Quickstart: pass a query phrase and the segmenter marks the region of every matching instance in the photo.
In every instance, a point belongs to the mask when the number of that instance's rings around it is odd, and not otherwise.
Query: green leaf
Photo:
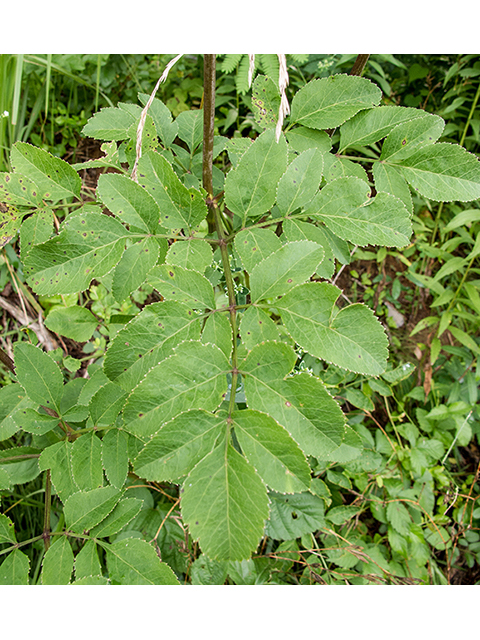
[[[245,220],[247,216],[254,217],[264,214],[275,204],[277,185],[287,166],[287,145],[283,134],[277,144],[274,129],[268,129],[259,136],[249,147],[242,156],[237,166],[228,173],[225,182],[225,201],[228,208]]]
[[[63,536],[51,545],[45,554],[42,565],[41,581],[43,585],[69,585],[73,569],[74,561],[74,557],[72,549],[67,537]]]
[[[147,232],[156,233],[159,229],[160,210],[156,200],[143,188],[125,175],[109,173],[100,175],[97,187],[97,194],[108,209],[124,222]]]
[[[362,111],[342,125],[340,132],[340,148],[342,153],[348,146],[358,145],[362,146],[369,145],[379,141],[389,134],[396,125],[424,116],[426,112],[419,109],[395,106],[380,106],[367,111]]]
[[[285,293],[297,285],[304,282],[314,274],[317,267],[323,259],[324,253],[323,247],[312,242],[305,240],[285,244],[277,251],[258,264],[252,271],[250,277],[250,283],[251,295],[253,303],[263,299],[276,297]]]
[[[14,484],[23,484],[31,481],[39,475],[40,471],[38,460],[40,450],[36,448],[27,446],[19,447],[15,446],[10,448],[0,450],[0,473],[3,469],[8,475],[8,480],[7,482],[4,474],[2,474],[7,485]],[[4,458],[11,458],[5,461]],[[21,457],[28,456],[25,458]]]
[[[317,276],[330,279],[333,275],[335,267],[335,257],[327,237],[323,229],[311,223],[288,218],[283,221],[283,231],[286,238],[289,242],[304,240],[309,240],[318,244],[324,248],[325,256],[322,262],[317,268],[316,273]]]
[[[6,205],[17,205],[33,207],[42,206],[43,202],[39,189],[35,183],[29,178],[19,173],[0,173],[0,201]]]
[[[317,149],[307,149],[295,158],[289,165],[286,172],[279,181],[277,193],[277,205],[281,214],[285,216],[308,203],[313,198],[319,187],[323,171],[323,153]]]
[[[366,170],[357,162],[353,162],[346,158],[339,157],[331,153],[326,153],[324,156],[324,179],[326,183],[331,182],[339,178],[350,177],[356,177],[368,184],[369,180]]]
[[[16,544],[17,540],[16,539],[14,528],[14,523],[6,516],[0,513],[0,544],[9,543]]]
[[[38,463],[41,471],[51,469],[51,475],[52,483],[60,499],[65,503],[67,498],[79,490],[79,488],[74,479],[72,470],[71,455],[72,443],[65,441],[61,441],[44,449],[40,456]]]
[[[200,338],[200,320],[188,306],[175,301],[165,301],[148,305],[118,333],[108,348],[104,363],[104,370],[109,379],[114,381],[124,389],[130,390],[140,382],[148,371],[161,360],[171,353],[173,348],[179,343],[186,340],[196,340]]]
[[[287,377],[296,362],[296,356],[293,350],[284,343],[267,342],[257,346],[250,351],[247,358],[239,367],[244,378],[245,392],[248,408],[267,413],[286,429],[306,454],[321,457],[338,448],[342,441],[345,431],[345,418],[338,404],[329,394],[322,382],[317,378],[304,374]]]
[[[258,75],[253,82],[252,91],[252,109],[255,121],[262,129],[275,128],[277,122],[280,105],[280,97],[278,88],[271,78],[264,75]]]
[[[90,432],[81,436],[74,441],[71,450],[71,460],[73,476],[76,483],[81,490],[91,490],[103,486],[103,475],[101,451],[101,442],[94,432]]]
[[[331,522],[336,525],[341,525],[343,524],[354,516],[359,512],[359,508],[354,506],[340,506],[332,508],[328,511],[327,515],[327,519]]]
[[[29,585],[28,578],[30,563],[29,559],[23,552],[18,549],[14,549],[4,560],[0,567],[0,585],[7,585],[11,586],[16,585]]]
[[[252,229],[244,229],[237,234],[234,242],[236,250],[241,259],[244,269],[250,273],[257,264],[282,247],[282,243],[279,237],[270,229],[254,228]]]
[[[308,489],[310,485],[310,468],[302,451],[284,428],[268,415],[257,411],[249,410],[233,412],[232,417],[236,436],[246,458],[254,467],[267,485],[276,491],[284,493],[293,493]]]
[[[214,344],[221,349],[227,358],[229,358],[232,350],[232,331],[228,315],[225,313],[216,313],[211,314],[207,319],[202,334],[201,341],[205,344],[210,343]]]
[[[11,155],[11,165],[15,173],[23,174],[37,185],[41,199],[46,200],[58,201],[64,198],[79,197],[81,186],[81,179],[75,170],[65,161],[56,157],[44,150],[24,142],[17,142],[12,146]]]
[[[203,137],[203,110],[199,109],[180,112],[175,121],[178,127],[178,137],[186,143],[191,153],[196,149],[201,142]]]
[[[58,366],[49,355],[40,348],[25,342],[16,342],[14,349],[14,355],[16,375],[18,380],[25,390],[27,394],[31,399],[39,404],[53,409],[59,413],[60,402],[63,394],[63,377]]]
[[[136,120],[135,116],[128,111],[118,107],[107,107],[102,109],[90,118],[82,130],[82,135],[101,140],[114,141],[124,140],[128,138],[128,131],[130,127]]]
[[[360,110],[372,108],[379,103],[382,95],[378,87],[365,78],[341,74],[313,80],[306,85],[295,94],[291,107],[291,121],[317,129],[325,129],[337,127],[356,114]]]
[[[227,573],[228,563],[224,561],[220,562],[210,559],[207,555],[202,554],[192,563],[190,572],[192,585],[223,585],[227,577]]]
[[[28,218],[23,221],[20,231],[21,259],[24,260],[31,248],[36,244],[43,243],[49,239],[53,232],[53,210],[46,208],[39,210]]]
[[[149,111],[155,125],[156,130],[160,139],[167,148],[170,147],[177,136],[178,132],[178,123],[172,121],[172,114],[166,105],[158,98],[154,98],[150,106]],[[140,93],[138,95],[139,99],[144,106],[146,105],[151,95]]]
[[[290,147],[299,153],[301,153],[306,150],[314,148],[317,149],[323,153],[328,153],[332,147],[332,142],[330,137],[326,132],[301,126],[299,126],[286,132],[286,136]]]
[[[89,409],[92,420],[95,427],[108,426],[114,424],[116,419],[122,408],[127,398],[127,393],[119,385],[112,382],[108,382],[99,389],[92,398],[89,404]]]
[[[96,543],[92,540],[87,540],[80,551],[76,555],[74,564],[76,581],[92,576],[100,575],[102,571],[98,556],[97,547]]]
[[[480,199],[480,163],[476,156],[458,145],[446,143],[436,143],[417,152],[397,165],[408,183],[423,196],[439,201],[468,201]]]
[[[138,179],[140,186],[145,188],[153,197],[159,206],[161,212],[160,219],[160,224],[169,229],[189,229],[198,225],[207,216],[207,208],[201,193],[194,188],[188,189],[183,185],[170,164],[164,157],[153,151],[142,155],[138,164]]]
[[[166,300],[175,300],[188,305],[194,309],[215,309],[214,291],[208,280],[202,275],[196,271],[188,270],[175,265],[160,265],[153,268],[149,273],[147,277],[147,282],[157,290]]]
[[[50,312],[45,320],[45,324],[50,331],[79,342],[86,342],[91,338],[99,323],[98,319],[87,309],[82,307],[76,306],[64,307],[56,306]]]
[[[148,272],[154,267],[157,262],[159,251],[159,245],[155,238],[151,237],[147,237],[140,242],[132,245],[126,249],[115,268],[113,273],[112,292],[116,301],[120,303],[127,299],[129,295],[141,286],[145,281]]]
[[[17,423],[14,417],[15,413],[20,409],[28,407],[31,402],[26,396],[24,389],[19,385],[14,384],[4,386],[0,388],[0,441],[7,440],[21,428]]]
[[[151,369],[129,397],[124,410],[124,428],[130,433],[144,439],[158,432],[162,425],[178,414],[193,408],[214,411],[222,401],[227,391],[227,381],[226,374],[230,369],[229,363],[222,351],[214,345],[203,345],[199,342],[191,341],[182,343],[176,347],[174,355],[162,361]]]
[[[129,585],[175,585],[179,583],[173,572],[167,564],[161,562],[153,546],[144,541],[137,538],[127,538],[104,546],[107,554],[107,562],[110,578],[114,584]]]
[[[382,146],[382,150],[380,160],[387,160],[390,162],[397,162],[407,158],[427,145],[435,143],[441,135],[445,125],[445,121],[440,117],[426,112],[423,116],[398,125],[389,133]]]
[[[4,247],[7,244],[15,237],[21,224],[21,217],[18,213],[15,207],[1,203],[0,204],[0,248]]]
[[[166,261],[167,264],[178,266],[188,270],[194,270],[201,274],[204,274],[206,267],[210,266],[213,258],[212,250],[208,242],[198,240],[188,239],[186,240],[178,241],[172,244],[167,252]]]
[[[44,243],[33,247],[26,258],[25,269],[29,284],[39,295],[48,295],[76,293],[87,289],[92,279],[105,275],[117,264],[124,250],[125,240],[128,233],[121,223],[112,217],[91,212],[69,216],[62,225],[61,233]]]
[[[264,529],[264,523],[268,516],[268,498],[265,486],[253,467],[229,444],[222,443],[199,462],[186,479],[182,491],[181,507],[183,519],[188,525],[192,536],[199,541],[203,552],[211,558],[217,560],[240,560],[248,558],[258,545]]]
[[[393,528],[401,535],[408,535],[412,524],[412,521],[408,511],[404,504],[399,501],[392,501],[387,504],[386,511],[386,515]]]
[[[376,191],[378,192],[383,191],[391,194],[400,199],[404,204],[411,216],[413,212],[413,203],[410,189],[405,179],[397,167],[380,162],[374,162],[372,166],[372,170],[374,178]]]
[[[285,495],[273,492],[268,492],[271,501],[270,510],[270,517],[266,525],[266,534],[276,540],[291,540],[323,528],[325,524],[325,504],[322,499],[308,492]]]
[[[97,538],[102,537],[108,537],[114,535],[123,529],[127,524],[133,520],[140,511],[144,501],[134,498],[126,498],[119,501],[110,514],[99,524],[91,530],[90,535]]]
[[[218,416],[201,410],[192,410],[181,414],[166,424],[158,431],[139,453],[134,462],[135,473],[146,480],[159,482],[164,481],[175,481],[187,475],[198,462],[213,449],[222,432],[225,433],[227,428],[226,421]]]
[[[300,346],[311,354],[350,371],[377,376],[385,371],[388,352],[388,341],[383,328],[370,309],[362,304],[352,304],[336,312],[335,302],[340,294],[340,290],[333,285],[326,283],[306,283],[297,287],[289,292],[276,304],[286,328],[290,335]]]
[[[71,495],[65,502],[64,508],[65,520],[67,528],[75,532],[80,534],[91,529],[105,518],[112,510],[120,498],[121,493],[117,488],[110,486],[96,488],[89,491],[80,491]]]
[[[369,244],[403,247],[408,243],[412,231],[409,213],[402,201],[392,195],[383,192],[379,193],[373,199],[369,198],[370,188],[366,182],[354,177],[347,177],[338,179],[326,185],[309,204],[306,211],[310,216],[322,221],[336,235],[345,240],[361,246]]]
[[[243,343],[249,351],[260,342],[280,340],[277,326],[265,311],[252,305],[248,307],[241,317],[240,326],[240,331]]]
[[[128,442],[126,433],[119,429],[111,429],[103,436],[102,443],[102,460],[106,475],[110,483],[119,489],[122,488],[126,480],[128,472],[128,457],[127,448]]]

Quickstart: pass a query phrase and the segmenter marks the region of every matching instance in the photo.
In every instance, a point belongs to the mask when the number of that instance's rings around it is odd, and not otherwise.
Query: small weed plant
[[[140,92],[139,104],[123,103],[102,109],[85,124],[82,134],[100,141],[103,157],[74,166],[27,142],[14,143],[10,157],[11,172],[0,174],[1,244],[6,245],[18,235],[23,278],[34,293],[52,306],[44,324],[61,338],[89,344],[91,363],[84,376],[75,375],[83,360],[63,357],[61,348],[46,352],[31,333],[0,354],[10,373],[0,391],[0,488],[5,496],[38,482],[25,499],[43,510],[36,536],[18,540],[13,512],[0,515],[0,584],[134,584],[223,583],[274,582],[265,553],[274,558],[277,577],[298,561],[310,581],[322,582],[319,566],[327,561],[361,579],[352,569],[360,563],[364,574],[402,575],[401,558],[411,557],[415,575],[425,579],[426,541],[441,546],[445,530],[432,526],[432,484],[425,476],[435,440],[423,445],[414,424],[399,428],[412,447],[408,452],[379,429],[375,438],[358,419],[348,421],[334,392],[340,380],[347,380],[346,400],[369,411],[368,395],[376,392],[386,401],[413,371],[409,363],[390,364],[386,329],[366,303],[349,303],[335,282],[337,267],[348,263],[355,247],[389,247],[398,252],[412,242],[413,193],[438,202],[469,202],[480,198],[480,162],[458,144],[438,142],[446,122],[440,117],[412,107],[381,105],[382,90],[361,75],[338,74],[305,83],[285,105],[285,76],[257,75],[252,86],[251,110],[259,135],[229,138],[215,134],[215,56],[205,54],[202,108],[182,111],[175,117],[161,100]],[[462,280],[456,288],[444,289],[440,281],[455,269],[470,269],[480,247],[469,235],[464,258],[449,258],[433,278],[436,303],[448,305],[443,317],[423,321],[434,329],[432,364],[439,355],[441,332],[450,326],[455,299],[478,312],[478,292]],[[336,487],[352,489],[352,477],[368,498],[368,507],[385,529],[394,557],[389,563],[374,542],[364,549],[339,535],[334,528],[359,517],[361,508],[339,502]],[[381,454],[406,458],[416,483],[407,496],[400,477],[380,471]],[[101,169],[93,199],[82,190],[82,171],[93,168]],[[307,549],[318,543],[312,533],[325,530],[324,555],[299,553],[298,538]],[[450,229],[479,219],[477,209],[453,220]],[[249,57],[223,60],[224,67],[240,65],[244,78]],[[465,332],[449,328],[463,345],[479,347]],[[367,395],[347,383],[361,375]],[[431,432],[439,416],[420,415]],[[162,498],[154,504],[151,489]]]

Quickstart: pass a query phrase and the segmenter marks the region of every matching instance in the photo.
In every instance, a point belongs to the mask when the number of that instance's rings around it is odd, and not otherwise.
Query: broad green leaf
[[[297,219],[291,219],[287,218],[283,223],[283,231],[286,238],[289,242],[293,242],[301,240],[309,240],[315,242],[324,248],[325,256],[323,260],[316,270],[316,275],[323,278],[331,278],[335,269],[335,257],[327,237],[323,229],[311,223],[301,221]]]
[[[31,401],[27,398],[24,390],[21,385],[12,384],[0,387],[0,441],[7,440],[21,428],[14,417],[15,413],[20,409],[28,407]]]
[[[10,586],[19,585],[29,585],[28,577],[29,575],[30,562],[27,556],[23,552],[18,549],[16,549],[7,555],[0,566],[0,585],[6,585]]]
[[[179,266],[185,269],[196,271],[201,274],[204,274],[206,267],[210,266],[213,258],[212,250],[208,242],[199,240],[189,239],[175,242],[171,245],[167,253],[166,260],[167,264]]]
[[[156,130],[165,147],[170,147],[178,133],[178,122],[173,122],[171,112],[161,100],[157,98],[154,98],[150,106],[149,111],[155,125]],[[146,105],[150,97],[149,94],[139,93],[139,98],[143,105]]]
[[[347,147],[355,145],[360,146],[370,145],[382,139],[388,135],[396,125],[424,116],[426,112],[419,109],[395,106],[380,106],[367,111],[362,111],[342,125],[340,132],[340,148],[342,153]]]
[[[110,486],[106,486],[87,491],[80,491],[71,495],[65,502],[64,510],[66,526],[73,531],[80,534],[91,529],[105,518],[113,509],[120,497],[121,493],[117,488]]]
[[[21,217],[14,206],[0,203],[0,249],[10,242],[16,235],[21,223]]]
[[[325,526],[325,504],[322,499],[308,492],[285,495],[269,491],[270,503],[270,517],[266,525],[266,534],[276,540],[291,540],[306,534],[317,531]]]
[[[345,432],[345,418],[338,404],[330,395],[320,380],[305,373],[291,377],[287,377],[293,368],[296,361],[296,356],[292,348],[283,343],[267,342],[257,346],[250,351],[247,358],[239,367],[244,381],[248,408],[268,414],[286,429],[306,454],[321,457],[337,449],[341,443]]]
[[[37,403],[33,403],[29,400],[27,404],[23,402],[23,407],[18,408],[15,412],[13,416],[14,423],[20,428],[29,433],[36,435],[44,435],[56,427],[59,423],[59,418],[34,410],[30,405],[37,406]]]
[[[339,178],[352,177],[360,178],[362,180],[366,183],[370,182],[366,170],[358,162],[354,162],[346,158],[339,157],[331,153],[324,153],[324,169],[323,174],[325,182],[331,182]]]
[[[172,352],[173,347],[185,340],[195,340],[200,338],[200,321],[191,308],[176,301],[165,301],[148,305],[131,321],[119,332],[108,348],[104,363],[104,370],[109,379],[114,381],[126,390],[130,390],[139,383],[150,369]]]
[[[203,553],[192,563],[190,571],[191,581],[191,585],[223,585],[227,577],[228,563],[224,561],[220,562],[211,559]]]
[[[39,467],[42,471],[49,469],[51,470],[51,480],[58,496],[64,503],[73,494],[80,489],[74,480],[71,461],[71,455],[72,443],[66,441],[62,441],[46,447],[41,454],[38,461]]]
[[[31,179],[19,173],[0,173],[0,201],[6,205],[17,205],[33,207],[42,206],[43,203],[42,196],[38,187]]]
[[[96,317],[87,308],[76,306],[65,307],[55,306],[49,313],[45,321],[45,325],[53,332],[79,342],[86,342],[91,338],[99,323]]]
[[[92,398],[89,404],[89,412],[95,427],[109,426],[114,423],[126,400],[128,394],[119,385],[112,382],[108,382],[99,389]]]
[[[21,257],[23,261],[30,250],[34,245],[42,243],[49,239],[53,232],[53,214],[52,209],[44,208],[39,210],[31,216],[23,221],[20,232]]]
[[[194,151],[201,142],[203,137],[203,110],[199,109],[180,112],[175,121],[178,127],[178,137],[186,143],[191,153]]]
[[[17,142],[12,146],[11,155],[11,163],[13,171],[29,177],[30,181],[33,181],[38,188],[41,199],[46,200],[58,201],[64,198],[79,197],[81,186],[81,179],[75,170],[65,161],[56,157],[44,150],[24,142]]]
[[[203,330],[201,339],[203,343],[212,343],[219,347],[223,352],[227,358],[229,358],[232,350],[232,330],[229,318],[229,316],[225,313],[214,312],[207,319]]]
[[[338,311],[335,303],[341,291],[333,285],[326,283],[306,283],[297,287],[289,292],[276,304],[285,325],[292,338],[304,349],[313,355],[350,371],[377,376],[385,371],[388,352],[388,342],[384,329],[371,310],[363,304],[352,304]]]
[[[29,284],[39,295],[48,295],[76,293],[87,289],[92,279],[106,274],[115,266],[124,251],[125,239],[128,233],[121,223],[112,217],[91,212],[69,216],[62,225],[61,233],[44,243],[33,247],[26,258],[25,269]]]
[[[414,153],[420,150],[423,146],[434,144],[442,134],[446,122],[441,117],[426,112],[422,117],[416,118],[398,125],[390,132],[383,143],[380,159],[395,162],[408,158]]]
[[[129,585],[175,585],[179,583],[173,572],[167,564],[161,562],[153,546],[144,541],[137,538],[127,538],[104,546],[107,554],[107,564],[110,578],[114,584]]]
[[[91,540],[87,540],[80,551],[76,555],[74,564],[76,581],[92,576],[100,575],[102,571],[98,556],[96,541]]]
[[[264,529],[264,523],[268,516],[268,498],[265,486],[253,467],[229,444],[222,443],[198,463],[185,480],[182,491],[181,507],[183,520],[188,524],[191,535],[199,540],[202,551],[212,559],[221,560],[240,560],[248,558],[258,545]]]
[[[277,185],[287,166],[287,145],[283,134],[277,144],[274,129],[269,129],[264,132],[253,142],[242,156],[237,166],[228,173],[225,182],[225,201],[228,208],[244,220],[248,217],[254,217],[262,215],[271,209],[275,202]]]
[[[237,234],[234,242],[236,251],[240,257],[245,270],[250,273],[257,264],[282,247],[282,243],[279,237],[270,229],[254,228],[252,229],[244,229]]]
[[[121,429],[111,429],[103,436],[102,443],[102,460],[106,475],[110,483],[119,489],[123,487],[127,477],[128,471],[127,435]]]
[[[12,484],[10,476],[6,470],[4,469],[6,468],[0,468],[0,490],[11,490],[12,486]]]
[[[17,378],[29,397],[40,405],[48,407],[60,413],[59,407],[63,392],[63,376],[58,366],[49,355],[40,348],[25,342],[16,342],[14,349],[14,359]]]
[[[446,143],[436,143],[420,150],[408,158],[397,164],[408,183],[423,196],[439,201],[468,201],[480,199],[480,163],[476,156],[458,145]]]
[[[277,122],[280,105],[280,97],[278,88],[273,80],[265,75],[258,75],[253,83],[252,90],[252,108],[255,121],[264,129],[275,128]]]
[[[108,537],[114,535],[123,529],[140,511],[142,507],[143,501],[135,498],[126,498],[119,501],[111,513],[99,524],[91,530],[90,535],[97,538],[102,537]]]
[[[153,268],[149,273],[147,277],[147,282],[157,290],[166,300],[175,300],[188,305],[194,309],[215,309],[214,291],[208,280],[202,275],[196,271],[188,270],[175,265],[160,265]]]
[[[309,204],[306,211],[310,216],[322,221],[334,234],[348,241],[361,246],[369,244],[403,247],[408,243],[412,231],[409,213],[402,201],[388,193],[380,192],[373,199],[369,198],[370,188],[366,182],[354,177],[347,177],[338,179],[326,185]]]
[[[306,490],[310,485],[310,469],[304,454],[285,429],[267,414],[252,410],[234,411],[232,417],[236,436],[245,456],[257,471],[267,485],[276,491],[284,493],[293,493]]]
[[[15,446],[7,449],[0,450],[0,472],[5,471],[8,475],[7,485],[23,484],[32,481],[39,475],[40,471],[38,460],[41,450],[34,447],[22,446]],[[5,475],[3,474],[4,480],[6,480]]]
[[[86,576],[75,581],[70,584],[73,586],[103,586],[111,584],[109,580],[105,577],[101,575],[93,575],[89,576]]]
[[[128,130],[135,121],[135,116],[126,110],[118,107],[105,107],[93,115],[82,129],[82,134],[99,140],[116,141],[128,139]]]
[[[308,149],[316,148],[323,153],[329,152],[332,147],[332,142],[330,137],[326,132],[301,126],[299,126],[286,132],[286,136],[289,144],[294,150],[300,153]]]
[[[285,293],[297,285],[305,281],[314,274],[318,265],[322,262],[324,255],[323,247],[313,242],[305,240],[285,244],[277,251],[258,264],[252,271],[250,275],[250,285],[252,302],[256,302],[262,299],[273,298]]]
[[[143,188],[125,175],[109,173],[100,175],[97,187],[97,193],[106,207],[120,219],[128,224],[154,234],[159,228],[160,211],[157,201]]]
[[[145,281],[148,272],[154,267],[157,262],[159,251],[159,245],[155,238],[147,237],[140,242],[132,245],[126,249],[114,270],[113,275],[112,292],[116,301],[122,303],[128,296],[142,285]]]
[[[168,161],[161,155],[153,151],[142,155],[138,164],[138,182],[143,187],[153,196],[160,208],[160,224],[169,229],[179,229],[183,228],[190,229],[198,225],[207,216],[207,208],[201,193],[195,189],[187,189],[181,182]]]
[[[207,411],[214,411],[222,401],[227,391],[227,382],[226,373],[231,370],[229,363],[222,351],[212,344],[203,345],[199,342],[191,341],[182,343],[176,347],[174,355],[162,361],[150,370],[129,397],[124,410],[124,428],[130,433],[144,439],[158,432],[162,425],[181,412],[191,409],[203,409]]]
[[[358,507],[347,505],[349,506],[341,506],[335,507],[329,510],[327,514],[327,519],[337,525],[341,525],[356,515],[359,511]]]
[[[279,333],[277,326],[265,311],[252,305],[248,307],[241,317],[240,326],[240,331],[243,343],[248,351],[261,342],[280,340]]]
[[[214,414],[199,410],[192,410],[181,414],[163,426],[152,438],[140,452],[133,464],[135,472],[138,476],[150,481],[174,481],[186,476],[202,458],[212,451],[217,440],[227,429],[226,421]]]
[[[365,78],[341,74],[313,80],[306,85],[295,94],[291,107],[291,121],[316,129],[325,129],[337,127],[356,114],[360,110],[372,108],[379,103],[382,95],[378,87]]]
[[[372,170],[374,178],[376,191],[378,192],[383,191],[391,194],[398,198],[403,202],[410,214],[413,214],[413,203],[410,189],[405,179],[397,167],[380,162],[374,162],[372,166]]]
[[[71,451],[71,460],[73,476],[76,483],[81,490],[91,490],[103,486],[103,475],[101,449],[102,447],[101,442],[94,432],[90,432],[76,439],[73,443]]]
[[[388,503],[386,509],[387,520],[389,521],[394,529],[401,535],[408,535],[412,524],[412,520],[406,507],[402,502],[396,500]]]
[[[62,536],[52,544],[46,552],[42,564],[41,583],[44,585],[69,585],[73,569],[74,561],[74,557],[72,549],[67,536]]]
[[[0,513],[0,544],[11,543],[15,544],[17,542],[14,529],[14,523],[6,516]]]
[[[311,200],[319,188],[323,171],[323,153],[317,149],[307,149],[295,158],[289,165],[285,173],[280,180],[278,186],[276,203],[281,214],[285,216],[292,212],[296,209],[303,206]]]
[[[340,446],[331,452],[323,456],[317,458],[322,462],[334,462],[342,464],[350,462],[359,458],[364,452],[362,441],[359,435],[347,424],[345,428],[345,436]]]

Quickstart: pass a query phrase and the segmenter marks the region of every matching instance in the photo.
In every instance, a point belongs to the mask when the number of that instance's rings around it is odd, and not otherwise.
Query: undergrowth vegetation
[[[479,433],[480,202],[480,60],[479,56],[204,55],[179,57],[151,92],[173,55],[0,55],[0,246],[0,305],[3,311],[0,344],[0,584],[388,584],[476,584],[480,579]]]

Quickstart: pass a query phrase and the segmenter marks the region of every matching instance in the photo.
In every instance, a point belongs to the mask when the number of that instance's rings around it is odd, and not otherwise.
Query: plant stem
[[[209,231],[214,229],[217,233],[226,283],[229,305],[230,321],[232,332],[232,374],[229,409],[229,419],[235,405],[235,392],[238,378],[237,359],[237,340],[236,299],[232,274],[230,268],[228,249],[228,242],[225,235],[220,211],[216,200],[213,196],[212,176],[213,154],[215,92],[215,54],[204,54],[204,104],[203,167],[203,185],[207,193],[207,199]]]
[[[51,497],[51,474],[49,469],[47,469],[45,477],[45,500],[44,523],[43,536],[45,551],[49,550],[50,544],[50,519]]]
[[[460,142],[460,146],[463,146],[468,128],[470,124],[470,122],[472,118],[478,101],[480,96],[480,82],[469,114],[466,122],[462,136]]]
[[[364,69],[369,58],[370,54],[359,54],[357,57],[355,62],[349,74],[352,75],[361,76]]]

